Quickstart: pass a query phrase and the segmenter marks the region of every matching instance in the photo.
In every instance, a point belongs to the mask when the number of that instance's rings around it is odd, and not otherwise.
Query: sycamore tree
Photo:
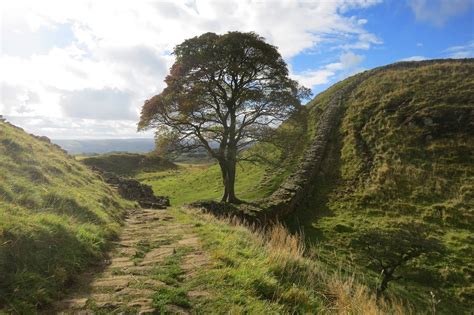
[[[154,129],[156,133],[157,143],[162,151],[184,152],[203,148],[219,163],[225,190],[221,201],[234,203],[239,201],[235,193],[236,164],[242,157],[241,152],[257,141],[266,139],[278,124],[290,116],[300,105],[300,100],[310,96],[310,91],[289,78],[288,67],[275,47],[265,42],[263,38],[254,33],[229,32],[223,35],[208,33],[187,40],[173,49],[176,60],[165,80],[166,88],[159,94],[146,101],[143,106],[138,130]]]

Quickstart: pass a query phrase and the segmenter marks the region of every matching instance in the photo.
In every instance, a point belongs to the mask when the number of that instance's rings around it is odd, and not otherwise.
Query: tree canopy
[[[220,165],[224,187],[223,201],[232,202],[238,201],[234,191],[236,164],[239,158],[239,153],[255,142],[266,138],[279,123],[284,120],[300,106],[300,99],[310,97],[310,91],[289,78],[288,67],[275,47],[265,42],[263,38],[254,33],[229,32],[223,35],[208,33],[186,40],[174,49],[176,60],[165,80],[166,88],[159,94],[146,101],[143,106],[138,130],[155,128],[157,141],[166,150],[183,152],[200,148],[204,148]]]

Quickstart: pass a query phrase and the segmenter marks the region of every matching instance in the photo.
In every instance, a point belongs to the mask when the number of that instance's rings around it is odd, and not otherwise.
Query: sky
[[[0,8],[0,115],[31,133],[48,136],[53,139],[98,139],[152,137],[153,132],[137,133],[136,128],[141,107],[144,101],[161,92],[165,86],[163,81],[174,60],[172,49],[184,40],[208,32],[222,34],[231,31],[254,31],[278,48],[288,65],[292,77],[313,90],[315,95],[337,82],[358,72],[399,61],[411,61],[442,58],[474,58],[474,0],[322,0],[318,1],[236,0],[219,1],[197,0],[150,1],[94,0],[1,0]]]

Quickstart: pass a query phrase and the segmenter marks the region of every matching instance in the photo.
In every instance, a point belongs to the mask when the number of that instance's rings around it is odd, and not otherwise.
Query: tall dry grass
[[[357,281],[355,273],[350,274],[340,271],[331,271],[314,257],[305,256],[305,244],[303,234],[299,233],[292,234],[282,223],[277,223],[269,227],[263,228],[253,224],[249,224],[236,217],[231,217],[217,219],[213,217],[213,219],[232,226],[249,230],[259,245],[267,251],[272,268],[276,268],[285,274],[287,278],[292,278],[297,284],[313,288],[320,294],[325,302],[322,313],[329,314],[361,314],[374,315],[389,314],[398,315],[414,313],[410,306],[395,298],[377,299],[374,293],[365,285]]]

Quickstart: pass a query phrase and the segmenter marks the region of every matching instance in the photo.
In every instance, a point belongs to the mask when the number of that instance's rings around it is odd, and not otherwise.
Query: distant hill
[[[45,137],[35,137],[8,123],[0,120],[0,314],[4,307],[14,310],[13,314],[34,314],[36,309],[62,296],[64,290],[78,274],[92,264],[101,263],[110,240],[117,236],[125,209],[133,205],[122,199],[91,170],[64,152]]]
[[[70,154],[100,154],[114,152],[144,153],[152,151],[155,146],[154,139],[145,139],[137,138],[135,139],[104,139],[90,140],[86,139],[80,140],[69,140],[53,139],[52,142],[60,146]]]
[[[148,154],[149,155],[132,153],[112,153],[96,156],[86,157],[80,160],[86,165],[95,167],[106,172],[111,172],[123,176],[129,176],[136,175],[141,172],[156,172],[171,169],[175,169],[177,166],[173,163],[159,156]]]

